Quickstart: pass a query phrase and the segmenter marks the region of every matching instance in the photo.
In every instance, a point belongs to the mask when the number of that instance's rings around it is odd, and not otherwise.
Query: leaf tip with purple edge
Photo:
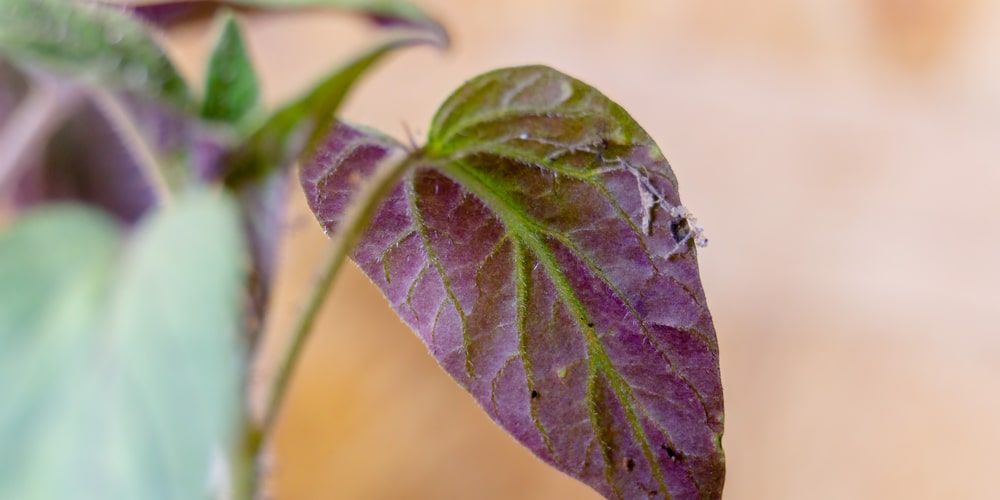
[[[543,66],[497,70],[467,82],[447,99],[433,120],[427,147],[411,157],[417,165],[381,204],[353,257],[386,296],[397,313],[415,330],[444,369],[475,397],[488,415],[543,460],[611,498],[720,499],[724,480],[723,407],[717,340],[697,269],[695,235],[679,199],[675,175],[653,140],[620,106],[584,83]],[[335,231],[359,186],[378,163],[403,147],[389,138],[337,122],[310,160],[302,165],[302,183],[311,207],[326,230]]]

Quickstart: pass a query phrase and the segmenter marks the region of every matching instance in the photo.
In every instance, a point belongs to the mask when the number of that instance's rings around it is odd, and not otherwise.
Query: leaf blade
[[[76,207],[45,209],[26,216],[0,238],[0,297],[1,391],[9,403],[0,408],[0,432],[6,451],[0,459],[0,495],[11,498],[197,498],[205,495],[212,454],[227,449],[236,420],[239,380],[238,328],[241,273],[239,235],[232,207],[218,196],[203,195],[181,198],[173,208],[146,221],[126,243],[116,225],[99,213]],[[65,245],[63,237],[72,237],[74,245]]]
[[[427,147],[414,155],[424,160],[386,202],[353,256],[448,372],[475,397],[491,417],[544,460],[588,484],[609,498],[719,498],[722,489],[724,460],[720,444],[722,429],[722,397],[716,337],[698,275],[692,224],[681,210],[673,173],[654,142],[622,109],[591,87],[546,67],[524,67],[496,71],[473,79],[448,98],[433,121]],[[336,231],[341,208],[352,195],[351,179],[366,178],[367,164],[401,148],[396,142],[344,125],[333,128],[326,144],[303,169],[302,183],[311,207],[327,231]]]
[[[259,83],[244,42],[239,24],[232,14],[226,14],[221,18],[219,34],[210,58],[205,84],[205,97],[202,108],[202,116],[207,119],[221,121],[236,124],[245,116],[259,106]]]
[[[157,42],[150,37],[141,23],[129,16],[113,8],[82,2],[71,2],[55,0],[7,0],[0,7],[0,52],[21,63],[41,67],[47,70],[149,96],[183,109],[192,109],[194,104],[186,83]]]

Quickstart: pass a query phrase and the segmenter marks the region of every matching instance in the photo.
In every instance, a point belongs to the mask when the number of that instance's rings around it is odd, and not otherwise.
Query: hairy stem
[[[378,165],[372,175],[359,190],[353,202],[345,211],[337,231],[332,237],[332,245],[322,265],[316,284],[312,289],[298,318],[290,339],[282,354],[266,403],[262,429],[265,438],[272,431],[284,399],[291,377],[306,341],[314,325],[324,301],[340,269],[359,239],[363,235],[382,200],[394,189],[400,179],[409,171],[413,164],[413,157],[404,158],[391,157]]]

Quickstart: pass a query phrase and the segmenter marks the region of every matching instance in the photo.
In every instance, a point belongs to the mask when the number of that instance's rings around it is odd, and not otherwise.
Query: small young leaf
[[[243,249],[233,205],[218,194],[204,193],[179,198],[171,208],[148,219],[126,240],[116,224],[95,211],[69,205],[49,207],[23,217],[0,236],[0,422],[0,498],[35,500],[69,498],[88,500],[209,498],[211,462],[228,452],[239,411],[241,293]]]
[[[64,0],[4,0],[0,5],[0,52],[22,64],[40,67],[74,77],[150,96],[184,109],[193,106],[186,84],[160,47],[146,31],[142,23],[113,8],[89,3]]]
[[[434,119],[426,149],[411,154],[417,166],[383,203],[353,257],[448,372],[473,395],[491,417],[544,460],[611,498],[720,498],[724,479],[724,459],[721,447],[723,404],[715,332],[698,274],[695,228],[680,204],[675,177],[656,144],[624,110],[591,87],[551,69],[537,66],[500,70],[475,78],[453,93]],[[403,146],[385,137],[338,123],[310,161],[303,163],[302,182],[309,204],[326,231],[337,231],[343,212],[375,164]]]
[[[258,106],[259,88],[257,77],[245,46],[239,24],[232,15],[228,14],[222,18],[220,32],[210,59],[205,85],[205,98],[202,109],[202,116],[208,119],[224,121],[235,124]]]

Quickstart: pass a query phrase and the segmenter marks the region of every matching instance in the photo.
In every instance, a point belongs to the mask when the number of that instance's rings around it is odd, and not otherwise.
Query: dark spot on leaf
[[[676,242],[679,243],[685,240],[689,236],[691,229],[686,218],[681,218],[672,222],[671,221],[670,230]]]
[[[670,459],[676,461],[682,461],[684,457],[673,448],[669,446],[665,445],[661,445],[661,449],[665,451]]]
[[[649,491],[649,496],[651,497],[655,497],[659,495],[659,494],[658,490],[653,490]]]
[[[536,390],[532,390],[531,393],[531,398],[534,399],[535,399],[541,396],[540,395]]]
[[[587,325],[589,328],[593,328],[595,325],[595,323],[591,322],[589,323],[587,323]]]
[[[626,469],[630,472],[632,472],[635,466],[635,462],[633,459],[629,458],[630,459],[627,459],[625,463]]]

